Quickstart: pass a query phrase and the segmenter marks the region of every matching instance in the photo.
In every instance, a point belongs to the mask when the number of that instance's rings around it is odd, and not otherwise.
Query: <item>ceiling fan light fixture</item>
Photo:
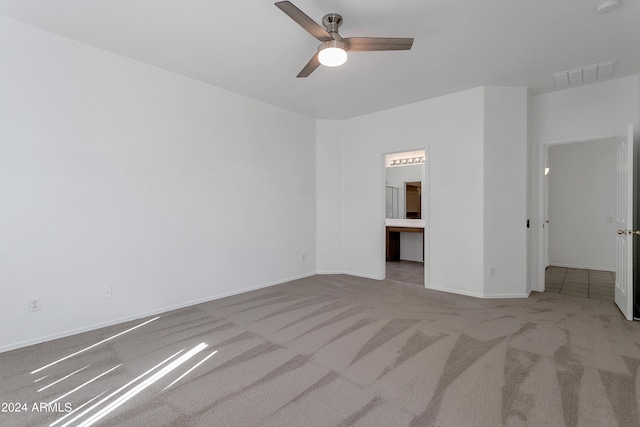
[[[347,48],[345,43],[335,40],[329,40],[331,41],[326,41],[321,44],[318,49],[318,59],[321,64],[326,66],[333,67],[339,66],[345,63],[347,59]]]
[[[616,0],[604,0],[598,5],[596,10],[597,14],[605,14],[612,11],[616,9],[620,6],[620,1]]]

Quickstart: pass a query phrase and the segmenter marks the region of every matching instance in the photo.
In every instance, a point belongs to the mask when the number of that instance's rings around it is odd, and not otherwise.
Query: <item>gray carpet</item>
[[[25,403],[24,412],[0,412],[1,426],[55,425],[158,426],[562,426],[639,426],[638,401],[640,354],[640,323],[624,321],[614,303],[538,292],[527,299],[484,300],[432,291],[398,283],[339,275],[316,276],[167,313],[158,317],[140,320],[0,354],[0,390],[4,409],[11,409],[6,403]],[[33,409],[42,403],[44,410]]]

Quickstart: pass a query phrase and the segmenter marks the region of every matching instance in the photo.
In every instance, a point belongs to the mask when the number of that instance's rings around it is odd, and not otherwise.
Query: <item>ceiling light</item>
[[[401,158],[397,159],[389,160],[389,166],[387,167],[400,166],[410,166],[414,165],[416,166],[425,163],[426,157],[408,157],[404,158]]]
[[[340,66],[346,62],[347,58],[346,44],[336,40],[331,40],[322,43],[318,49],[318,56],[319,62],[323,65],[331,67]]]
[[[609,12],[619,7],[621,3],[617,0],[605,0],[598,5],[596,11],[599,14],[604,14]]]

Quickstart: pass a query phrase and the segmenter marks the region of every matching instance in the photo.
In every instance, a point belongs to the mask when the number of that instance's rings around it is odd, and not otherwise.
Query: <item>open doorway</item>
[[[426,150],[415,151],[387,154],[385,158],[385,253],[385,279],[399,282],[425,286],[426,247],[425,242],[426,206],[426,185],[425,181],[426,155]]]
[[[614,137],[592,140],[550,145],[545,148],[545,173],[544,177],[545,209],[544,225],[545,229],[545,291],[574,296],[615,302],[616,236],[616,202],[617,154],[618,143]]]

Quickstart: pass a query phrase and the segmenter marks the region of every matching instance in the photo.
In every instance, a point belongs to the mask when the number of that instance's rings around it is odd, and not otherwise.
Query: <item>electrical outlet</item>
[[[29,312],[33,312],[38,311],[40,310],[41,306],[40,298],[33,298],[29,299]]]
[[[111,298],[112,296],[112,290],[111,286],[108,286],[103,289],[102,297],[105,299]]]
[[[490,270],[490,276],[495,276],[495,267],[491,267]]]
[[[301,256],[303,262],[304,261],[306,260],[306,254],[304,253],[302,253],[302,258]]]

